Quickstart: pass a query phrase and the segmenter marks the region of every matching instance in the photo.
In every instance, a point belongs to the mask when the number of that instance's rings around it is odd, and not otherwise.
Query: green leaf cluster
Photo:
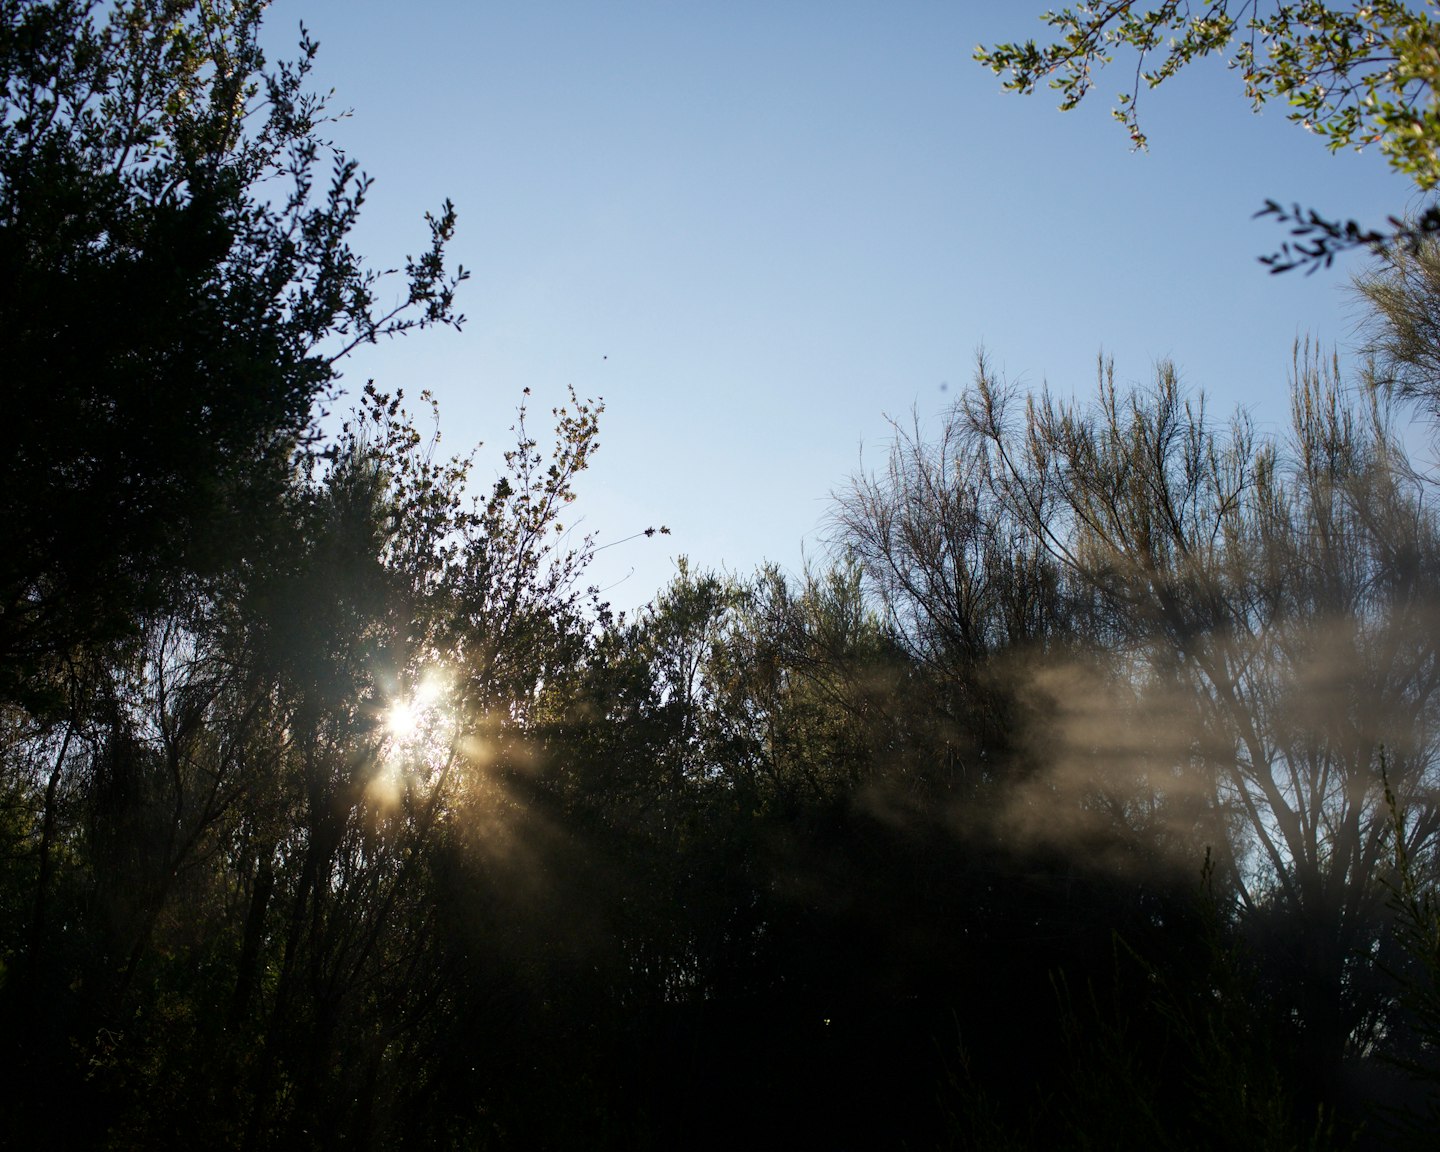
[[[1134,57],[1133,80],[1117,96],[1113,113],[1138,149],[1148,147],[1140,112],[1142,94],[1171,80],[1178,72],[1204,58],[1218,56],[1238,75],[1255,109],[1273,101],[1286,106],[1290,120],[1320,137],[1331,150],[1377,148],[1390,165],[1426,193],[1440,185],[1440,26],[1433,18],[1434,5],[1381,0],[1342,4],[1313,0],[1287,4],[1266,0],[1167,0],[1155,5],[1126,0],[1064,7],[1041,17],[1054,36],[1044,44],[1033,39],[976,47],[975,59],[1006,79],[1005,89],[1028,94],[1043,82],[1061,93],[1061,109],[1074,109],[1090,92],[1100,71],[1121,56]],[[1408,245],[1440,228],[1440,217],[1432,207],[1410,222],[1395,214],[1387,231],[1336,220],[1297,205],[1289,212],[1271,200],[1260,213],[1291,225],[1292,239],[1263,260],[1273,272],[1328,266],[1336,254],[1358,246],[1381,250],[1397,242]]]
[[[1138,148],[1148,143],[1138,118],[1140,97],[1198,59],[1219,54],[1240,75],[1247,95],[1257,107],[1273,99],[1288,105],[1290,119],[1321,136],[1332,150],[1378,146],[1391,164],[1426,191],[1440,182],[1439,127],[1435,95],[1440,56],[1440,31],[1425,8],[1392,0],[1342,5],[1311,0],[1292,5],[1226,0],[1209,3],[1170,0],[1152,7],[1134,3],[1088,4],[1047,13],[1042,19],[1055,31],[1055,41],[1042,45],[1032,40],[976,49],[976,59],[999,74],[1009,73],[1005,88],[1028,93],[1043,80],[1062,94],[1062,108],[1073,108],[1090,92],[1096,73],[1124,50],[1135,55],[1134,84],[1118,96],[1115,116],[1124,124]]]

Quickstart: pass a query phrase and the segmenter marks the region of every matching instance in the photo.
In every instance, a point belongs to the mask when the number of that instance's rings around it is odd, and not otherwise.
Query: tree
[[[1398,249],[1356,279],[1356,290],[1368,306],[1362,347],[1368,358],[1367,370],[1374,386],[1420,406],[1432,422],[1432,430],[1440,430],[1440,304],[1440,245],[1432,239],[1409,248]]]
[[[1390,1002],[1373,959],[1385,940],[1388,813],[1382,767],[1408,815],[1411,843],[1429,846],[1440,833],[1437,775],[1440,705],[1434,613],[1440,601],[1440,527],[1374,392],[1347,399],[1335,367],[1297,356],[1291,437],[1280,443],[1256,443],[1242,418],[1223,434],[1179,394],[1172,370],[1163,368],[1150,394],[1120,395],[1107,372],[1089,410],[1041,397],[1029,403],[1024,423],[1010,423],[1008,394],[982,373],[959,418],[988,451],[982,480],[1064,569],[1085,609],[1074,621],[1078,641],[1104,657],[1128,700],[1124,730],[1093,711],[1100,698],[1075,679],[1062,679],[1052,763],[1083,804],[1107,806],[1116,776],[1091,774],[1108,763],[1138,775],[1122,814],[1142,821],[1153,811],[1211,843],[1283,997],[1291,997],[1317,1088],[1333,1103],[1343,1054],[1373,1042]]]
[[[141,1147],[174,1139],[214,1146],[295,1147],[319,1131],[344,1140],[404,1129],[422,1147],[455,1116],[427,1102],[439,1088],[467,1082],[477,1058],[446,1012],[480,975],[446,905],[458,874],[487,890],[500,847],[525,841],[534,733],[588,641],[576,580],[587,551],[556,553],[557,519],[594,447],[595,413],[588,404],[557,412],[558,440],[548,462],[520,420],[506,475],[489,501],[466,500],[467,460],[437,460],[399,401],[373,387],[316,472],[292,479],[264,544],[189,605],[142,619],[134,642],[92,662],[62,728],[7,707],[0,745],[0,811],[4,812],[0,1006],[7,1036],[31,1037],[25,1072],[0,1093],[8,1131],[63,1133],[74,1143]],[[83,1092],[93,1105],[57,1116],[55,1100]],[[493,1086],[481,1085],[454,1109],[475,1108]]]
[[[1321,137],[1330,149],[1378,147],[1391,165],[1427,193],[1440,184],[1440,107],[1435,96],[1440,73],[1440,26],[1415,5],[1394,0],[1348,4],[1309,0],[1296,4],[1235,0],[1135,2],[1125,1],[1049,11],[1042,19],[1054,32],[1054,40],[1043,45],[1031,40],[978,48],[975,58],[998,74],[1008,73],[1006,89],[1029,94],[1042,79],[1062,93],[1061,109],[1074,108],[1090,93],[1096,74],[1122,49],[1136,56],[1133,84],[1118,97],[1114,113],[1139,149],[1147,146],[1138,111],[1142,91],[1160,86],[1192,62],[1211,55],[1226,56],[1255,108],[1276,99],[1290,106],[1289,119]],[[1262,211],[1292,225],[1292,239],[1263,261],[1274,271],[1329,265],[1338,253],[1359,246],[1379,248],[1413,244],[1422,236],[1440,230],[1440,207],[1430,206],[1413,222],[1392,217],[1388,232],[1329,219],[1313,209],[1285,209],[1271,200]]]
[[[1016,652],[1039,651],[1064,639],[1068,608],[1058,569],[1042,545],[981,480],[984,473],[984,448],[955,423],[947,423],[935,441],[926,441],[917,423],[908,428],[895,424],[895,441],[879,475],[858,475],[837,502],[834,521],[838,541],[853,558],[895,638],[921,669],[932,693],[931,706],[942,719],[944,755],[972,780],[998,772],[1002,763],[1014,764],[1014,734],[1021,726],[1007,670]]]
[[[840,504],[841,541],[862,560],[868,588],[931,681],[950,686],[952,730],[970,736],[955,753],[984,777],[995,843],[1031,856],[1055,851],[1075,868],[1128,878],[1178,876],[1213,858],[1218,886],[1264,959],[1265,989],[1295,1021],[1308,1093],[1333,1106],[1343,1057],[1378,1042],[1395,1000],[1375,959],[1387,949],[1388,812],[1382,766],[1406,817],[1406,843],[1428,852],[1440,838],[1440,687],[1434,615],[1440,602],[1440,524],[1391,427],[1383,391],[1346,392],[1334,366],[1297,354],[1290,437],[1260,441],[1242,417],[1220,426],[1180,390],[1173,367],[1162,366],[1149,390],[1119,391],[1106,364],[1092,405],[1021,395],[995,378],[986,363],[935,439],[899,434],[885,470],[859,479]]]
[[[307,438],[315,404],[337,386],[337,360],[358,343],[430,324],[461,322],[452,304],[463,270],[447,270],[443,253],[456,219],[450,204],[430,219],[430,247],[406,265],[405,285],[393,307],[378,300],[382,281],[346,243],[369,187],[354,161],[330,152],[317,134],[327,115],[325,103],[305,89],[316,45],[302,35],[299,60],[269,67],[258,46],[260,0],[121,0],[5,0],[0,5],[0,338],[3,342],[5,419],[0,445],[0,695],[38,692],[35,673],[87,645],[107,643],[132,632],[136,618],[194,592],[186,583],[222,570],[253,541]]]

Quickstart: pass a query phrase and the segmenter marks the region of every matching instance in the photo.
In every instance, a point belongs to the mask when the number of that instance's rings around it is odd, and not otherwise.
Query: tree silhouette
[[[268,68],[256,40],[263,4],[127,2],[100,8],[82,0],[6,4],[0,17],[0,321],[6,336],[6,419],[0,453],[0,531],[7,542],[0,568],[0,659],[10,694],[42,662],[127,635],[136,616],[194,594],[187,580],[220,572],[259,531],[307,435],[315,404],[335,385],[335,360],[357,342],[427,324],[460,321],[442,249],[454,226],[453,208],[431,218],[431,247],[409,266],[404,301],[390,312],[376,305],[378,278],[346,244],[369,186],[352,161],[336,156],[327,184],[316,187],[328,157],[317,134],[327,110],[305,87],[316,45],[302,39],[299,61]]]

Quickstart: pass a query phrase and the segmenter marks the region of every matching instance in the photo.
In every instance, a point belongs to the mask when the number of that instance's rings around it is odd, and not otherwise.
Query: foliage
[[[1301,1037],[1294,1057],[1306,1064],[1304,1097],[1334,1107],[1346,1062],[1384,1036],[1396,1002],[1374,958],[1394,950],[1386,928],[1386,818],[1379,757],[1382,746],[1417,845],[1433,845],[1440,817],[1436,804],[1434,642],[1440,526],[1390,427],[1382,392],[1345,393],[1334,367],[1297,352],[1291,437],[1260,442],[1241,415],[1226,429],[1180,393],[1173,369],[1162,365],[1150,390],[1122,393],[1105,363],[1093,405],[1063,404],[1047,394],[1022,398],[995,379],[985,362],[935,441],[901,433],[881,476],[860,478],[840,507],[842,537],[864,559],[867,582],[907,647],[972,701],[969,730],[994,733],[968,756],[1008,784],[997,797],[996,826],[1010,843],[1052,846],[1125,874],[1163,871],[1211,850],[1250,944],[1263,953],[1264,995],[1287,1007]]]
[[[1410,249],[1400,249],[1356,279],[1356,291],[1367,307],[1363,350],[1369,355],[1367,369],[1372,385],[1394,396],[1419,403],[1435,427],[1440,418],[1440,326],[1434,304],[1440,297],[1440,246],[1429,240]]]
[[[594,547],[573,514],[604,406],[569,397],[547,450],[523,401],[497,475],[480,484],[472,456],[445,457],[396,390],[365,386],[348,421],[326,436],[310,422],[353,341],[450,317],[443,217],[397,313],[375,310],[376,282],[344,245],[365,181],[344,161],[329,194],[312,189],[321,108],[303,94],[304,63],[268,71],[255,50],[252,5],[1,3],[10,118],[0,122],[0,252],[34,295],[0,292],[32,477],[0,489],[13,556],[0,564],[0,962],[0,1123],[12,1141],[80,1148],[507,1148],[832,1147],[1339,1146],[1364,1127],[1382,1057],[1427,1059],[1436,838],[1436,515],[1390,420],[1393,394],[1433,402],[1432,278],[1419,248],[1374,277],[1376,368],[1358,393],[1316,357],[1297,355],[1292,435],[1272,441],[1212,420],[1165,365],[1150,389],[1120,390],[1106,365],[1090,406],[1018,394],[985,366],[933,441],[914,425],[837,501],[831,562],[803,572],[712,573],[690,563],[635,616],[615,615],[584,579]],[[70,517],[83,496],[114,530],[95,534]],[[61,338],[88,324],[97,344]]]
[[[1062,94],[1061,109],[1073,109],[1089,94],[1097,74],[1121,50],[1135,55],[1134,79],[1129,91],[1119,95],[1114,113],[1139,149],[1148,144],[1138,115],[1141,93],[1163,84],[1188,65],[1209,56],[1224,56],[1256,109],[1273,99],[1287,104],[1291,120],[1321,137],[1330,149],[1378,147],[1393,167],[1428,192],[1440,182],[1440,113],[1435,96],[1440,69],[1440,31],[1428,12],[1408,2],[1340,4],[1312,0],[1297,4],[1220,0],[1195,5],[1186,0],[1165,0],[1151,5],[1129,2],[1079,6],[1046,13],[1042,20],[1055,32],[1051,43],[1013,42],[977,49],[976,59],[1007,79],[1006,89],[1029,94],[1042,79]],[[1389,234],[1332,220],[1298,206],[1288,212],[1271,200],[1263,211],[1291,224],[1293,240],[1265,260],[1274,272],[1329,264],[1337,253],[1356,246],[1408,245],[1440,226],[1440,216],[1432,207],[1413,222],[1392,219]]]
[[[1435,884],[1435,852],[1417,844],[1411,812],[1402,807],[1387,782],[1386,799],[1390,817],[1391,846],[1394,857],[1394,879],[1391,884],[1391,905],[1396,914],[1400,955],[1397,959],[1405,1015],[1396,1031],[1401,1033],[1386,1055],[1422,1087],[1422,1092],[1392,1108],[1385,1118],[1407,1146],[1421,1147],[1431,1139],[1440,1109],[1434,1089],[1440,1081],[1440,965],[1440,909]]]
[[[435,323],[460,323],[452,301],[463,271],[448,272],[442,252],[456,221],[450,205],[430,219],[431,247],[406,265],[407,287],[393,309],[377,302],[381,280],[346,243],[369,187],[353,160],[330,154],[318,134],[328,112],[305,88],[316,45],[302,38],[298,61],[269,67],[256,43],[262,3],[136,0],[104,6],[86,0],[6,1],[0,9],[0,320],[6,335],[5,428],[0,446],[0,528],[8,544],[0,568],[0,649],[8,678],[88,644],[124,636],[133,617],[190,594],[186,580],[222,571],[258,531],[309,428],[314,406],[335,386],[337,359],[359,342]]]
[[[210,1143],[295,1146],[320,1129],[354,1137],[387,1131],[427,1091],[428,1079],[393,1074],[441,1029],[436,1016],[451,995],[435,890],[466,806],[493,799],[518,733],[534,723],[544,687],[584,635],[565,575],[542,562],[569,484],[592,447],[594,414],[563,415],[554,471],[534,472],[535,441],[522,432],[504,497],[466,508],[464,460],[436,463],[396,399],[370,389],[358,418],[337,441],[321,476],[297,481],[288,501],[288,529],[219,600],[144,621],[131,656],[97,671],[97,682],[76,686],[64,739],[43,730],[4,749],[7,788],[25,801],[34,824],[15,838],[35,845],[39,875],[16,880],[34,893],[28,938],[11,936],[7,950],[25,961],[5,990],[12,1024],[38,1011],[74,1022],[31,1058],[38,1081],[6,1089],[16,1131],[40,1130],[51,1093],[84,1089],[108,1102],[72,1138],[142,1146],[176,1124],[175,1137]],[[189,1094],[212,1098],[213,1111],[187,1117],[178,1103]],[[27,788],[44,758],[54,758],[43,799]],[[73,982],[52,984],[52,965]]]

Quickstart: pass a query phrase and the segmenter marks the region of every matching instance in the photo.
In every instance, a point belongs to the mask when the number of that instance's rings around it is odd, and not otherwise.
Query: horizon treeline
[[[805,572],[713,573],[688,564],[635,615],[615,614],[586,579],[593,545],[566,532],[604,409],[572,395],[545,438],[522,405],[501,477],[483,486],[418,428],[397,381],[366,385],[337,433],[318,429],[355,345],[436,324],[458,324],[449,203],[430,216],[426,254],[387,280],[348,247],[367,181],[321,142],[327,110],[305,87],[314,44],[273,65],[256,48],[260,3],[0,1],[0,534],[0,1131],[6,1144],[63,1148],[412,1149],[1363,1149],[1429,1145],[1440,1117],[1440,796],[1440,532],[1435,483],[1406,452],[1440,420],[1440,246],[1397,247],[1356,282],[1370,319],[1355,374],[1306,346],[1294,350],[1289,431],[1263,436],[1240,413],[1215,415],[1162,364],[1147,387],[1123,388],[1103,361],[1089,402],[1020,392],[984,361],[934,434],[899,426],[885,462],[834,496],[831,554]]]

